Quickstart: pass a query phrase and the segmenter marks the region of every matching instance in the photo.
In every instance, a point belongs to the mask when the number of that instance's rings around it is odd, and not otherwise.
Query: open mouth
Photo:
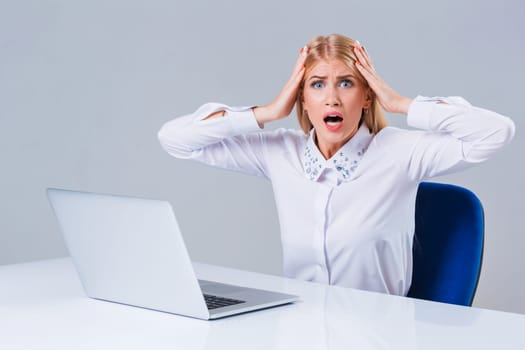
[[[343,119],[339,116],[334,115],[330,115],[324,118],[325,123],[337,123],[342,121]]]
[[[328,129],[335,131],[336,130],[342,125],[343,119],[341,116],[337,115],[333,114],[335,115],[327,115],[324,119],[324,121]]]

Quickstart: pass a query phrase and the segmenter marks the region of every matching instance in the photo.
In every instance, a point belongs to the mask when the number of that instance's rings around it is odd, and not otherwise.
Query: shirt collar
[[[311,130],[308,140],[305,146],[303,161],[303,169],[306,177],[313,181],[317,181],[325,169],[332,168],[336,170],[340,179],[344,181],[350,179],[364,155],[373,136],[365,124],[363,123],[354,136],[340,149],[330,159],[326,160],[319,150],[314,140],[315,134],[315,129]]]

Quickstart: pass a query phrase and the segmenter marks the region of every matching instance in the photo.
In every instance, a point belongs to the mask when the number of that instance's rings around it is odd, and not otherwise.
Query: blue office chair
[[[462,187],[446,184],[423,182],[419,187],[416,200],[415,219],[415,233],[413,251],[413,273],[412,284],[407,296],[416,298],[467,306],[471,306],[477,287],[481,270],[484,244],[484,214],[482,204],[475,194]]]

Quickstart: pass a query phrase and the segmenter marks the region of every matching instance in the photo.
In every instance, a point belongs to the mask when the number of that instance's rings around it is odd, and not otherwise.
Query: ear
[[[370,108],[373,101],[373,96],[371,91],[370,88],[368,88],[366,94],[365,101],[363,107],[363,108],[367,109]]]

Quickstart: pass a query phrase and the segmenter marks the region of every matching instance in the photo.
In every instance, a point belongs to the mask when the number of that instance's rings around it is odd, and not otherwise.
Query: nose
[[[329,87],[324,91],[326,91],[325,100],[325,105],[328,106],[340,106],[341,102],[340,101],[338,92],[337,88],[332,86],[333,87]]]

